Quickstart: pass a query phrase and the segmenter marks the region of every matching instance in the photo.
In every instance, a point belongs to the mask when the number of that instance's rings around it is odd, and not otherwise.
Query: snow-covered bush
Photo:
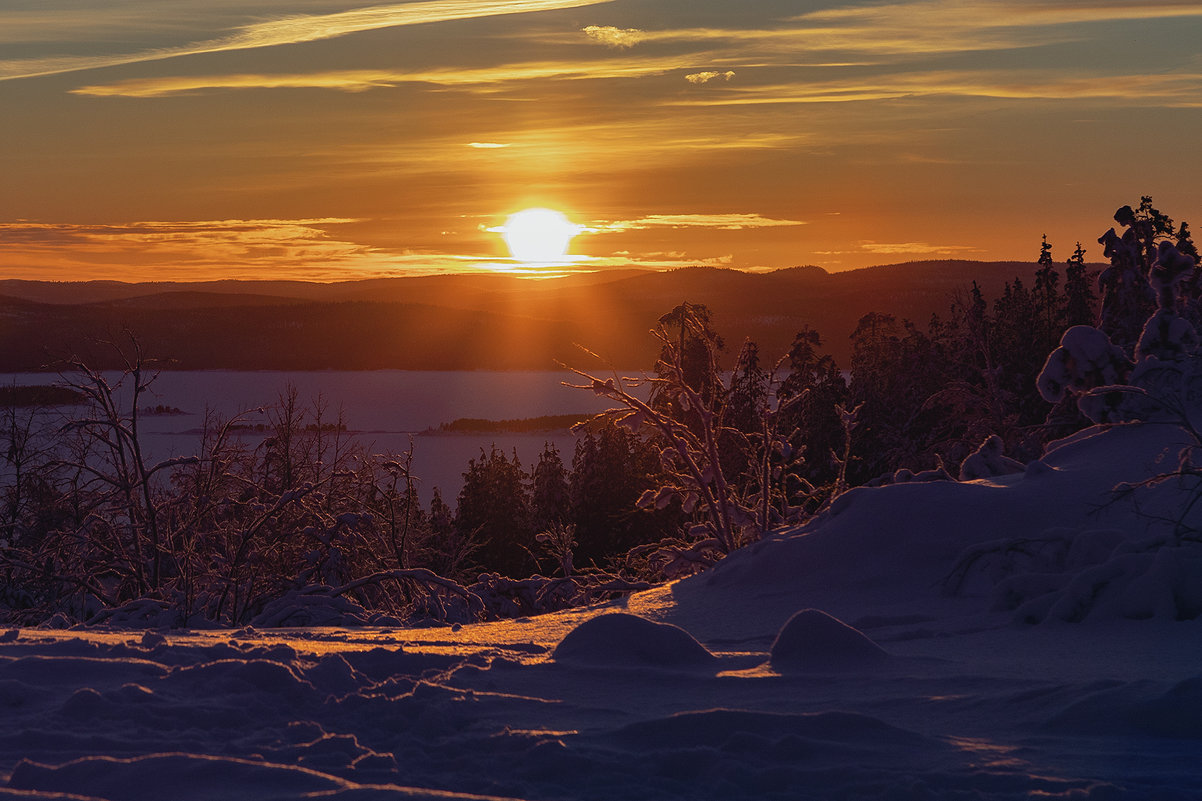
[[[989,478],[1022,472],[1026,469],[1022,463],[1004,455],[1004,444],[998,435],[990,435],[979,447],[963,461],[959,475],[960,481]]]
[[[1050,403],[1057,403],[1069,392],[1079,394],[1098,387],[1122,384],[1132,369],[1132,364],[1120,348],[1112,344],[1106,334],[1092,326],[1076,325],[1064,332],[1059,345],[1048,357],[1044,367],[1037,378],[1036,385],[1042,397]]]

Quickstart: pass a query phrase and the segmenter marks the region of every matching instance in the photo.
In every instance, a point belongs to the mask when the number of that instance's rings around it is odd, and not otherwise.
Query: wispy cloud
[[[614,253],[607,256],[572,255],[551,267],[528,270],[522,263],[489,255],[413,249],[396,250],[369,246],[331,233],[331,228],[364,221],[348,218],[317,218],[288,220],[142,221],[123,224],[93,224],[18,222],[0,223],[0,258],[6,265],[6,277],[32,279],[70,275],[72,280],[117,279],[131,281],[170,280],[259,279],[329,281],[381,276],[493,271],[550,275],[634,264],[650,269],[668,269],[699,264],[730,265],[732,256],[690,258],[683,252]],[[695,226],[702,217],[680,215],[663,219],[692,220]],[[757,215],[725,215],[721,217],[753,218]]]
[[[330,39],[371,30],[496,16],[568,9],[607,3],[613,0],[425,0],[421,2],[384,5],[327,14],[295,15],[244,25],[224,36],[174,47],[151,49],[131,53],[87,56],[74,55],[0,61],[0,80],[30,77],[167,59],[190,55],[271,47]]]
[[[954,245],[936,245],[924,242],[882,243],[867,241],[857,242],[860,251],[878,255],[952,255],[979,252],[978,248],[972,246]]]
[[[642,230],[656,228],[707,228],[725,230],[741,230],[757,228],[806,225],[804,221],[787,220],[770,218],[754,213],[727,213],[723,214],[668,214],[650,215],[636,219],[601,222],[589,226],[592,231],[617,231]]]
[[[267,219],[200,221],[142,221],[123,224],[85,224],[24,222],[0,223],[0,251],[49,252],[67,248],[99,254],[118,254],[130,249],[138,249],[144,258],[162,257],[196,259],[219,262],[231,258],[239,260],[286,257],[340,258],[359,252],[357,246],[331,238],[325,228],[355,222],[353,218],[313,218],[290,220]]]
[[[685,79],[691,83],[698,84],[704,84],[716,79],[720,79],[724,81],[730,81],[735,75],[735,71],[727,71],[723,72],[713,71],[704,71],[696,73],[686,74]]]
[[[648,30],[590,26],[583,31],[593,40],[609,46],[624,47],[657,42],[724,42],[764,54],[775,53],[792,57],[805,53],[841,51],[874,57],[929,55],[1032,47],[1084,39],[1083,24],[1202,17],[1202,4],[1188,0],[1136,3],[1119,0],[1084,0],[1078,3],[1018,0],[1000,8],[996,2],[980,0],[919,0],[915,1],[830,8],[794,16],[770,27],[691,28]]]
[[[1143,105],[1174,106],[1196,106],[1202,97],[1202,74],[1116,75],[1057,75],[1042,71],[1007,71],[928,71],[822,81],[803,81],[754,86],[744,85],[727,89],[720,94],[677,99],[669,102],[675,105],[720,106],[854,102],[934,96],[1037,100],[1121,100]]]
[[[508,143],[484,142],[471,142],[466,144],[467,146],[474,149],[503,149],[512,146]]]
[[[127,97],[156,98],[218,90],[310,88],[357,92],[409,83],[420,83],[451,87],[487,87],[517,82],[554,79],[570,80],[635,78],[666,73],[677,68],[678,59],[665,57],[618,61],[557,61],[505,64],[483,68],[449,68],[410,72],[383,70],[343,70],[285,74],[238,74],[155,77],[84,86],[71,90],[75,94],[102,97]]]
[[[317,218],[288,220],[142,221],[119,225],[17,222],[0,224],[0,252],[14,277],[39,277],[46,268],[88,278],[136,277],[141,272],[171,280],[216,277],[305,277],[327,281],[351,269],[361,272],[385,259],[373,248],[332,236],[326,229],[357,221],[347,218]]]

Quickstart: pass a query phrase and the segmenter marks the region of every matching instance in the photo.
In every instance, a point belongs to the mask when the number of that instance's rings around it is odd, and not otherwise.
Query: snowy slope
[[[451,628],[210,632],[11,631],[0,636],[0,798],[211,799],[508,797],[529,799],[1078,798],[1202,799],[1202,621],[1188,618],[1202,580],[1193,547],[1166,539],[1166,518],[1188,501],[1188,488],[1172,480],[1131,500],[1113,500],[1110,488],[1170,469],[1183,440],[1175,428],[1146,425],[1091,430],[1058,446],[1025,473],[970,482],[915,483],[852,491],[822,520],[741,551],[707,574],[634,596],[622,604],[532,619]]]

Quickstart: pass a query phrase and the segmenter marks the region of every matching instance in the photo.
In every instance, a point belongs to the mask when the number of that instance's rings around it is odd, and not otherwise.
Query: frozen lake
[[[419,492],[427,504],[436,486],[453,508],[469,460],[494,443],[508,453],[515,449],[527,470],[548,441],[555,443],[569,466],[577,437],[566,431],[513,434],[431,434],[426,431],[459,418],[512,419],[602,411],[612,404],[588,391],[563,386],[576,378],[571,372],[439,371],[379,371],[245,372],[235,371],[162,372],[140,405],[176,407],[186,414],[146,416],[139,423],[152,453],[159,457],[194,454],[206,407],[223,417],[277,403],[290,385],[295,388],[311,422],[313,404],[319,397],[326,407],[324,419],[333,421],[340,412],[349,430],[376,453],[401,453],[414,444],[413,473],[420,479]],[[46,374],[2,374],[4,384],[53,384],[57,377]],[[252,423],[266,419],[260,414],[247,420]]]

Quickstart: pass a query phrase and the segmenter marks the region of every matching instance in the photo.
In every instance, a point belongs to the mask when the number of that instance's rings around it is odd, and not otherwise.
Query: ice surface
[[[907,483],[849,492],[822,519],[737,552],[711,571],[610,605],[540,617],[450,628],[271,628],[266,620],[237,632],[172,629],[10,630],[0,636],[0,799],[373,799],[483,796],[547,800],[608,799],[1197,799],[1202,785],[1202,634],[1198,542],[1183,534],[1200,528],[1186,511],[1193,485],[1175,480],[1121,498],[1110,491],[1177,465],[1183,435],[1168,425],[1125,425],[1084,431],[1048,450],[1037,469],[961,482]],[[843,664],[798,670],[814,652],[841,656]]]

